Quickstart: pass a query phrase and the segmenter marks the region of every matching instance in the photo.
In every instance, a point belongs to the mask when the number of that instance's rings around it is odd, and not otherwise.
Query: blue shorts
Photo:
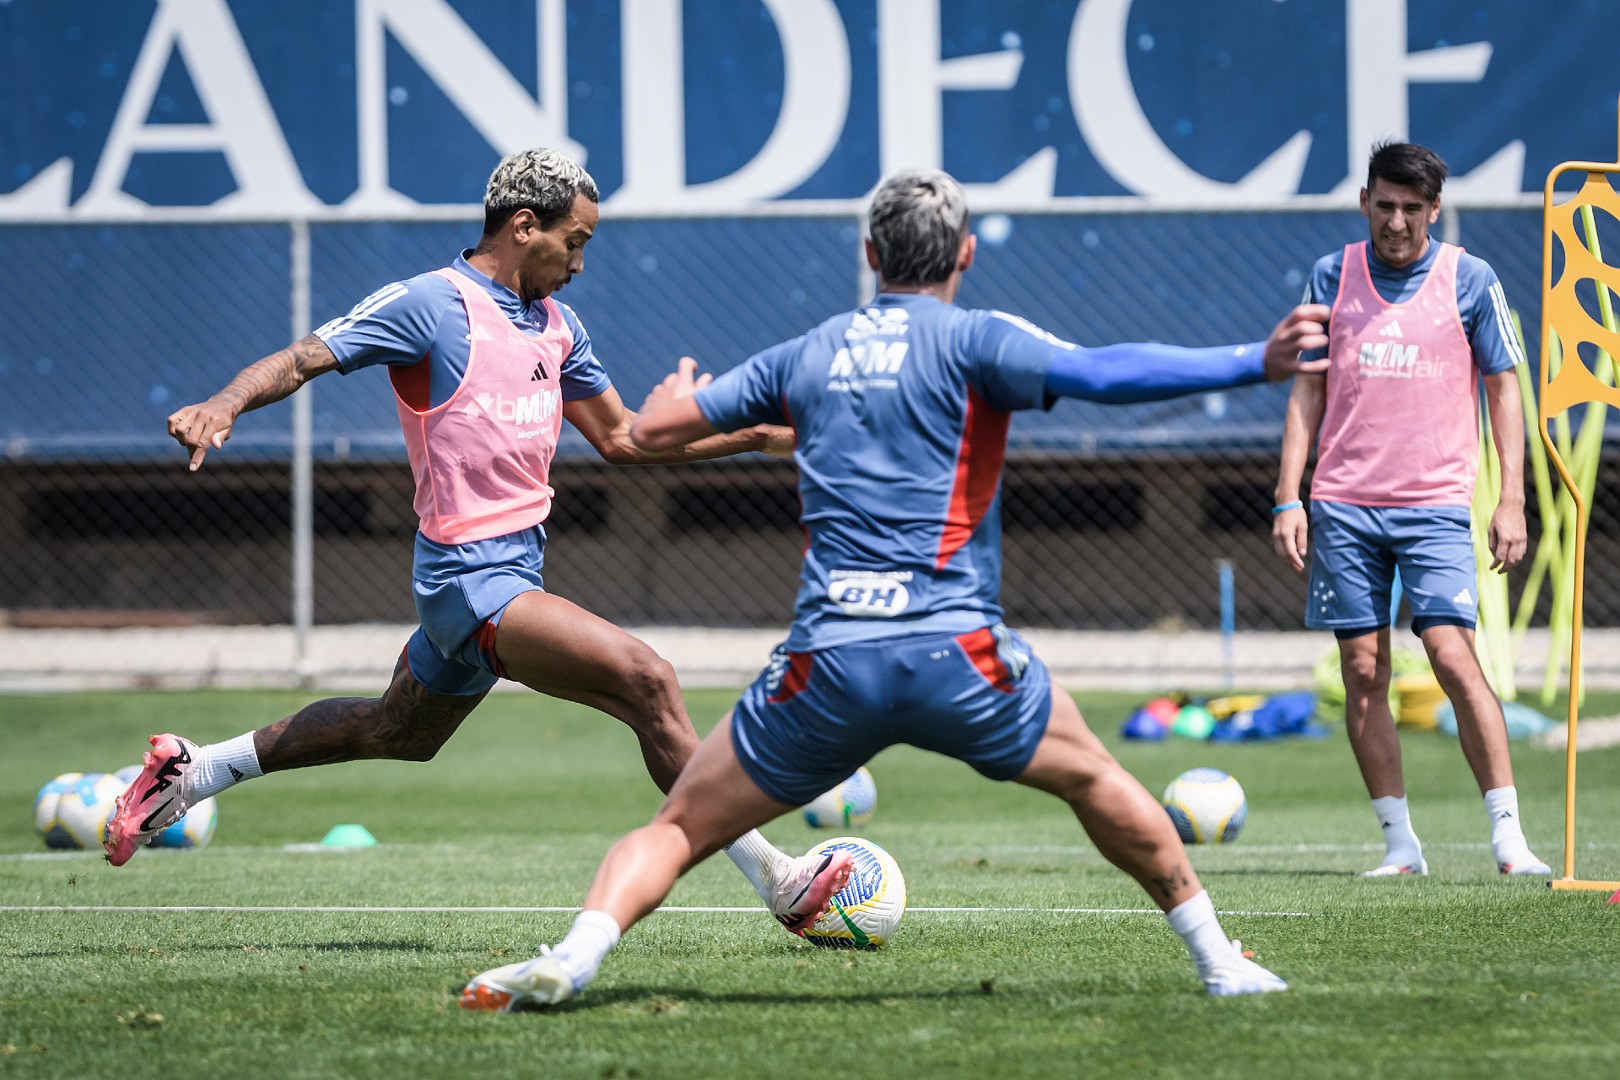
[[[406,645],[406,657],[412,676],[435,693],[457,696],[482,694],[505,674],[495,653],[496,631],[505,608],[516,596],[529,591],[543,591],[542,569],[546,536],[539,525],[519,532],[467,544],[442,545],[417,533],[413,567],[413,594],[420,625]]]
[[[1477,618],[1477,574],[1468,508],[1459,506],[1401,507],[1372,507],[1326,501],[1311,502],[1311,564],[1305,624],[1310,628],[1367,632],[1390,625],[1392,586],[1397,566],[1416,634],[1433,625],[1475,626]]]
[[[1048,670],[1019,635],[999,625],[963,634],[923,634],[888,638],[804,653],[789,653],[783,645],[734,707],[731,730],[734,749],[743,768],[765,794],[788,805],[801,806],[835,785],[887,746],[904,743],[957,758],[991,779],[1010,780],[1024,773],[1045,731],[1050,714],[1051,684]]]

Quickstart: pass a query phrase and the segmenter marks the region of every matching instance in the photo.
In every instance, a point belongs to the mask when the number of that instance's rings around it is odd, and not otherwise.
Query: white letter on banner
[[[841,135],[847,115],[850,95],[850,56],[844,26],[832,0],[763,0],[777,28],[784,55],[784,84],[781,110],[767,142],[753,159],[731,175],[693,186],[686,183],[682,0],[624,0],[621,13],[624,92],[624,183],[610,201],[613,209],[668,210],[715,208],[777,197],[798,187],[821,166]]]
[[[121,190],[134,153],[215,151],[225,155],[238,189],[209,208],[217,212],[296,213],[321,205],[306,187],[224,0],[160,0],[130,77],[92,182],[75,209],[87,213],[141,213],[148,205]],[[146,124],[167,62],[177,48],[210,122],[205,124]]]
[[[1348,175],[1335,190],[1335,194],[1355,195],[1365,183],[1365,163],[1373,145],[1383,139],[1409,139],[1409,83],[1472,83],[1483,79],[1494,49],[1488,41],[1408,53],[1407,0],[1348,0],[1346,12],[1348,95]],[[1509,143],[1466,176],[1452,177],[1446,188],[1447,197],[1493,198],[1519,194],[1522,189],[1525,147],[1521,139]]]
[[[55,161],[14,191],[0,197],[0,216],[7,220],[47,218],[60,218],[69,207],[72,176],[72,158],[64,157]]]
[[[445,0],[358,0],[356,7],[356,69],[359,116],[359,188],[343,205],[354,210],[391,211],[414,206],[415,202],[389,188],[386,41],[391,34],[499,155],[503,155],[540,145],[556,148],[584,166],[585,149],[566,135],[566,44],[562,0],[537,0],[539,96],[533,99]],[[469,202],[482,202],[482,190],[469,194]]]
[[[878,29],[879,62],[881,172],[886,175],[903,168],[941,168],[943,159],[942,90],[1005,90],[1016,84],[1024,57],[1022,51],[1015,49],[943,60],[940,56],[941,31],[938,0],[880,0]],[[968,185],[976,210],[993,203],[997,198],[1027,202],[1044,201],[1053,195],[1057,155],[1053,147],[1044,147],[996,184]]]
[[[1299,131],[1236,184],[1214,180],[1190,168],[1161,141],[1137,100],[1129,72],[1126,38],[1131,0],[1081,0],[1072,27],[1067,63],[1070,100],[1082,134],[1094,155],[1112,176],[1133,192],[1165,201],[1212,205],[1267,203],[1297,193],[1311,143],[1311,133]]]

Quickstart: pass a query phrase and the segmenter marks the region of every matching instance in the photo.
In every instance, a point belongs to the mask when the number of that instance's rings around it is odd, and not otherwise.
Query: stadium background
[[[60,4],[15,0],[0,6],[0,266],[0,551],[0,617],[14,626],[409,621],[410,483],[387,384],[379,372],[318,380],[291,403],[248,415],[227,448],[190,476],[162,418],[386,282],[440,265],[477,237],[477,198],[499,154],[537,143],[571,148],[603,185],[604,217],[581,276],[565,293],[631,407],[682,352],[719,370],[870,295],[859,253],[861,196],[898,164],[942,165],[970,184],[981,253],[960,301],[1012,311],[1082,345],[1149,339],[1193,345],[1259,339],[1298,296],[1314,259],[1366,233],[1354,196],[1371,139],[1403,135],[1432,146],[1454,166],[1440,232],[1494,264],[1537,354],[1541,180],[1559,160],[1607,157],[1615,140],[1611,50],[1585,29],[1602,4],[1379,0],[1094,0],[1012,4],[955,0],[732,0],[728,3],[397,0]],[[1008,616],[1016,625],[1107,630],[1216,625],[1218,560],[1232,565],[1240,629],[1296,628],[1304,585],[1269,553],[1268,516],[1286,387],[1258,387],[1163,405],[1108,409],[1071,402],[1014,422],[1005,493]],[[613,470],[576,439],[563,446],[546,576],[552,587],[612,620],[633,625],[777,626],[786,621],[800,552],[791,464],[751,458],[673,469]],[[1596,500],[1586,609],[1592,625],[1619,624],[1620,493],[1611,461]]]

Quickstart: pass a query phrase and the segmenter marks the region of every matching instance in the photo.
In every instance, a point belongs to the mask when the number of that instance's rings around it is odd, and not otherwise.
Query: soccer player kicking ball
[[[910,171],[886,179],[872,200],[867,257],[880,279],[873,302],[757,355],[711,383],[689,358],[650,395],[631,437],[649,452],[764,423],[792,423],[808,541],[792,629],[771,663],[702,744],[651,824],[628,835],[609,852],[567,937],[535,959],[487,971],[465,986],[460,1002],[469,1009],[507,1010],[561,1002],[584,989],[622,933],[659,905],[682,873],[740,835],[810,800],[891,744],[906,743],[956,757],[994,780],[1017,780],[1067,801],[1102,854],[1137,880],[1183,937],[1209,994],[1232,995],[1284,990],[1285,982],[1252,961],[1225,934],[1168,817],[1154,798],[1113,759],[1023,640],[1001,622],[999,492],[1009,414],[1071,396],[1106,402],[1144,401],[1285,377],[1301,369],[1300,350],[1322,346],[1324,307],[1300,307],[1262,343],[1204,350],[1141,344],[1081,349],[1005,313],[959,309],[952,302],[975,254],[963,189],[942,171]],[[829,854],[827,871],[840,888],[850,875],[849,855]]]
[[[381,697],[319,700],[290,717],[219,744],[199,746],[172,734],[153,735],[144,770],[119,800],[105,840],[108,860],[120,866],[151,836],[201,800],[263,773],[368,758],[429,761],[501,677],[601,710],[634,730],[651,778],[666,792],[699,744],[671,665],[637,638],[544,588],[541,572],[551,505],[550,467],[564,419],[575,426],[607,462],[623,465],[711,458],[754,450],[787,453],[793,434],[784,427],[757,427],[644,452],[628,437],[632,419],[601,365],[577,316],[551,296],[583,269],[583,250],[598,224],[598,188],[585,170],[555,150],[533,149],[505,157],[487,183],[483,237],[446,267],[386,286],[294,345],[250,365],[213,397],[169,416],[168,430],[189,452],[192,471],[228,438],[240,413],[281,400],[318,374],[386,364],[413,472],[420,527],[415,542],[412,588],[420,621]],[[806,924],[834,890],[821,865],[786,856],[752,831],[726,849],[774,915],[792,931]]]
[[[1502,875],[1551,876],[1550,867],[1531,852],[1522,830],[1502,709],[1475,654],[1477,574],[1470,522],[1479,451],[1477,386],[1483,374],[1491,430],[1501,465],[1501,489],[1487,536],[1495,570],[1506,573],[1527,552],[1523,478],[1524,431],[1516,366],[1524,361],[1498,277],[1484,261],[1430,238],[1448,168],[1432,151],[1413,143],[1385,143],[1374,148],[1360,199],[1370,237],[1317,261],[1307,287],[1306,300],[1330,304],[1326,371],[1294,380],[1287,414],[1273,517],[1274,549],[1297,571],[1304,569],[1308,532],[1315,532],[1305,619],[1307,627],[1333,630],[1338,642],[1346,696],[1346,731],[1386,842],[1386,855],[1367,877],[1427,874],[1427,865],[1409,815],[1398,734],[1388,703],[1392,582],[1398,568],[1413,621],[1441,687],[1455,708],[1462,750],[1483,795],[1495,861]],[[1308,518],[1298,492],[1312,441],[1319,447]]]

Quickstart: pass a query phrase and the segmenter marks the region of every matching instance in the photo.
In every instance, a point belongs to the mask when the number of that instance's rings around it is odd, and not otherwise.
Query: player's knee
[[[1391,673],[1389,664],[1381,660],[1378,656],[1369,654],[1344,658],[1341,666],[1347,693],[1354,695],[1362,695],[1387,692]]]
[[[674,666],[650,647],[642,646],[623,657],[619,667],[619,676],[622,694],[639,703],[655,703],[679,700],[679,685]]]

